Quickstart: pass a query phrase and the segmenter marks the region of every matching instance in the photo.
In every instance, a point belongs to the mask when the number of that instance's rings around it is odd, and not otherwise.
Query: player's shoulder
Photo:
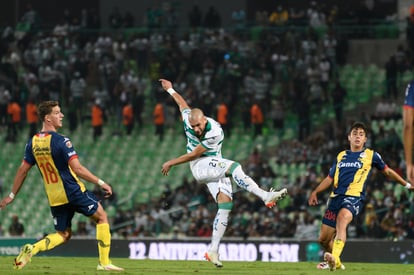
[[[51,134],[53,138],[58,139],[62,139],[62,140],[68,137],[64,136],[66,135],[56,132],[53,131],[48,133]]]
[[[206,136],[217,136],[222,134],[222,129],[220,124],[215,120],[209,117],[206,117],[208,122],[206,128]]]
[[[72,143],[69,137],[63,134],[55,132],[51,132],[53,136],[53,138],[57,144],[63,144],[67,147],[70,148],[72,147]]]

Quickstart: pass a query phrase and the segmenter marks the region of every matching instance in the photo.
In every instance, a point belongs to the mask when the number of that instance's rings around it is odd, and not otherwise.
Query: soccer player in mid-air
[[[260,188],[253,179],[246,175],[238,162],[231,160],[222,158],[221,151],[222,144],[224,137],[223,131],[219,123],[211,118],[205,116],[201,109],[196,108],[190,109],[187,103],[181,95],[174,90],[170,81],[164,79],[160,79],[163,89],[171,95],[178,106],[182,116],[184,128],[187,139],[187,153],[172,159],[164,163],[161,170],[162,174],[167,175],[171,168],[176,165],[189,162],[192,173],[197,182],[206,184],[211,194],[219,206],[213,225],[213,229],[211,243],[209,249],[205,254],[205,258],[216,266],[221,267],[223,266],[219,258],[219,245],[222,238],[227,227],[229,214],[233,206],[232,197],[232,184],[230,178],[231,176],[236,184],[240,187],[254,194],[263,200],[264,204],[269,208],[275,206],[278,200],[284,198],[287,194],[286,187],[278,191],[272,189],[268,192]]]
[[[380,170],[384,175],[392,180],[397,182],[408,189],[413,191],[413,187],[391,168],[387,166],[379,154],[371,149],[365,148],[365,144],[367,141],[367,128],[362,122],[355,122],[351,127],[348,133],[348,139],[351,149],[342,151],[338,154],[331,167],[328,175],[312,192],[307,203],[312,206],[319,204],[317,195],[333,185],[333,189],[330,195],[329,202],[322,221],[319,238],[319,242],[325,250],[324,257],[324,262],[317,265],[317,269],[329,269],[333,271],[337,269],[345,269],[345,267],[341,262],[340,257],[346,242],[347,234],[347,227],[358,214],[363,210],[366,193],[367,181],[374,167]]]
[[[110,229],[106,212],[94,194],[87,190],[80,178],[100,186],[109,198],[112,194],[112,187],[93,174],[80,163],[78,156],[69,138],[57,133],[58,129],[62,127],[63,114],[57,101],[44,101],[38,105],[39,118],[44,122],[41,131],[33,136],[26,145],[24,158],[16,173],[13,184],[11,193],[0,202],[1,209],[12,203],[21,188],[30,169],[35,165],[39,168],[44,184],[54,222],[56,232],[48,235],[34,244],[28,244],[24,245],[19,255],[15,258],[14,269],[21,269],[29,262],[33,256],[42,251],[50,250],[57,246],[62,244],[71,238],[71,221],[76,211],[96,221],[96,237],[98,241],[99,263],[96,270],[109,271],[123,271],[124,269],[113,265],[109,258],[111,240]]]

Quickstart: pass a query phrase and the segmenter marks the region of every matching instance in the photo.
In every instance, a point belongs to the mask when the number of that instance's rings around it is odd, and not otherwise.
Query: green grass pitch
[[[69,274],[73,275],[86,274],[149,274],[153,275],[178,274],[220,274],[224,275],[233,274],[257,274],[262,275],[266,274],[289,275],[331,274],[330,270],[317,270],[315,262],[284,263],[278,262],[223,262],[224,267],[219,269],[215,267],[210,263],[206,261],[175,261],[135,260],[116,258],[112,259],[114,264],[121,266],[125,268],[125,272],[114,272],[96,271],[97,259],[93,258],[53,257],[34,257],[31,262],[21,270],[14,270],[12,266],[13,257],[3,255],[0,259],[0,274],[16,274],[23,275],[27,274],[36,275],[58,275]],[[391,264],[369,263],[344,263],[346,266],[346,271],[338,270],[333,274],[360,275],[401,274],[414,274],[414,264]]]

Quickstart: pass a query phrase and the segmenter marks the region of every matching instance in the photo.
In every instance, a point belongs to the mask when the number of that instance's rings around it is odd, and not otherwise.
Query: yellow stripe
[[[32,150],[38,167],[42,176],[46,193],[47,193],[48,198],[50,206],[55,206],[64,204],[68,203],[68,198],[67,198],[62,179],[57,168],[56,167],[51,154],[51,146],[50,146],[52,135],[45,136],[47,137],[42,137],[34,136],[32,140]]]
[[[353,180],[349,186],[348,190],[345,195],[355,196],[359,196],[363,189],[365,183],[367,179],[369,173],[372,167],[372,163],[373,155],[374,151],[370,149],[366,149],[364,152],[364,157],[359,160],[362,162],[362,167],[359,169],[355,175]]]

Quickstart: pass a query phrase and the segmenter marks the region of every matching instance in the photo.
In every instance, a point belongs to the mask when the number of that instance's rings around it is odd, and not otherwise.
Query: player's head
[[[201,136],[203,133],[207,124],[207,120],[203,113],[201,109],[195,108],[191,110],[189,116],[189,122],[193,130],[197,136]]]
[[[353,146],[362,147],[366,143],[367,139],[368,130],[364,123],[358,121],[353,123],[349,131],[348,135],[348,139],[350,142],[352,147]]]
[[[366,126],[363,122],[357,121],[352,124],[348,134],[351,134],[353,130],[358,129],[363,130],[366,136],[368,135],[368,130]]]
[[[39,104],[38,108],[38,112],[39,116],[43,122],[43,123],[48,124],[49,124],[55,128],[60,128],[62,125],[62,119],[64,116],[59,106],[59,102],[57,101],[44,101]]]

